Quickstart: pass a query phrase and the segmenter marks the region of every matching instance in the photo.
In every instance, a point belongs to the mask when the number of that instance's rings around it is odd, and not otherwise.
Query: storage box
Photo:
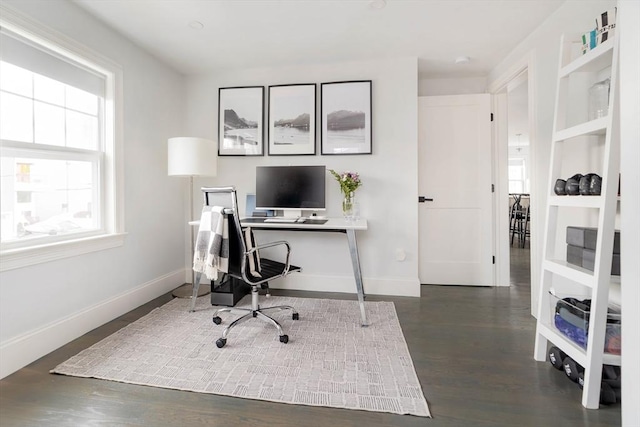
[[[582,267],[590,271],[594,271],[595,265],[595,250],[583,248],[582,257]],[[620,254],[613,253],[612,261],[611,274],[620,276]]]
[[[585,245],[586,234],[587,230],[595,230],[592,228],[584,227],[568,226],[566,230],[566,243],[569,245],[575,246],[583,248]]]
[[[567,263],[575,265],[579,267],[585,268],[590,271],[595,270],[596,251],[589,249],[571,245],[567,245]],[[611,261],[611,274],[614,276],[620,276],[620,254],[613,254],[613,257]]]
[[[584,227],[568,226],[566,232],[566,243],[570,245],[581,247],[593,250],[595,250],[596,246],[598,229],[593,227]],[[616,229],[614,236],[613,254],[620,254],[620,231]]]
[[[571,245],[567,245],[567,255],[566,259],[567,263],[582,267],[583,251],[583,247]]]
[[[581,267],[594,272],[595,266],[595,250],[585,248],[571,245],[567,245],[567,258],[566,256],[567,263]],[[613,254],[612,260],[611,275],[620,275],[620,254]]]
[[[564,335],[583,348],[587,348],[590,308],[590,299],[581,300],[577,298],[567,297],[561,297],[550,293],[550,300],[552,305],[551,316],[551,323]],[[613,307],[609,307],[609,311],[607,317],[604,351],[611,354],[620,354],[621,342],[621,333],[620,326],[621,316],[619,310]]]

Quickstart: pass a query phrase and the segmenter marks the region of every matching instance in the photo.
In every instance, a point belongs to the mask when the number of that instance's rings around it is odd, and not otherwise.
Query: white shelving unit
[[[620,152],[617,96],[619,92],[617,85],[618,41],[616,36],[583,55],[571,58],[578,37],[572,40],[564,35],[561,44],[548,191],[547,218],[544,243],[541,282],[534,356],[537,361],[546,361],[549,341],[585,368],[584,385],[582,400],[583,407],[595,409],[599,407],[600,387],[603,364],[620,365],[620,356],[605,353],[604,349],[610,285],[612,281],[611,268],[616,215]],[[580,143],[597,137],[598,144],[602,144],[602,188],[600,196],[556,196],[553,192],[555,180],[562,177],[563,145]],[[559,225],[559,214],[562,209],[584,209],[597,213],[598,232],[596,246],[594,272],[566,263],[566,255],[557,251],[558,243],[557,238],[565,236]],[[554,301],[550,293],[558,281],[562,281],[563,287],[574,288],[577,295],[589,294],[592,301],[586,350],[569,339],[553,326]],[[590,73],[596,75],[611,68],[608,116],[573,124],[567,118],[569,109],[586,107],[569,100],[570,79],[580,73]]]

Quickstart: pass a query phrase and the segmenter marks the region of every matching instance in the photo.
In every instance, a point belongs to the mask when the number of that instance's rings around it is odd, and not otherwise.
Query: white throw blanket
[[[228,229],[228,217],[223,213],[224,208],[217,206],[204,206],[202,212],[199,228],[194,251],[193,270],[200,273],[204,273],[209,280],[216,280],[218,277],[218,272],[228,273],[229,242]]]

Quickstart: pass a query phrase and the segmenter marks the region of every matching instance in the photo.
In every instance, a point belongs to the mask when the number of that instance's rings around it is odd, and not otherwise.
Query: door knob
[[[423,203],[428,201],[431,202],[433,201],[433,198],[427,198],[423,196],[419,196],[419,203]]]

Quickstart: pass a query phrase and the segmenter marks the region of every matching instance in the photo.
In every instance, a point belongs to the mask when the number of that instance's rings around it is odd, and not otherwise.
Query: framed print
[[[358,154],[372,154],[372,80],[353,81],[321,83],[321,155]]]
[[[235,87],[219,89],[218,118],[218,156],[260,156],[264,155],[263,130],[264,113],[263,109],[264,101],[264,87],[259,86],[255,87]]]
[[[288,85],[269,86],[268,155],[316,155],[316,130],[315,126],[316,108],[316,84],[296,84]]]

